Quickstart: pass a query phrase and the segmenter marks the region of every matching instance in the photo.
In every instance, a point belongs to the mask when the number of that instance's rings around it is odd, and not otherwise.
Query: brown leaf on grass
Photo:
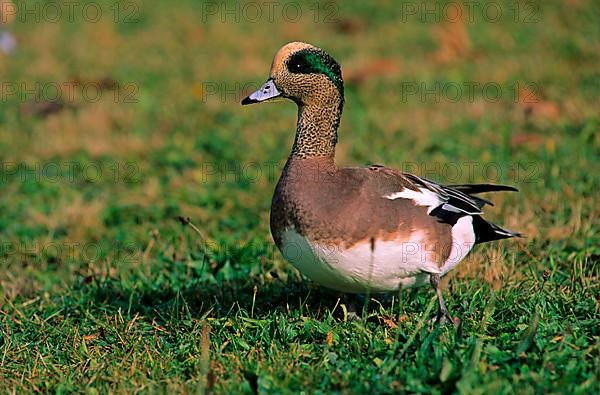
[[[66,108],[66,105],[61,101],[36,100],[21,104],[20,109],[20,113],[22,117],[27,118],[35,116],[38,117],[45,118],[53,114],[60,112]]]
[[[400,63],[396,60],[392,59],[377,59],[358,67],[350,68],[345,72],[343,72],[343,78],[346,83],[352,85],[361,85],[368,79],[376,76],[389,75],[393,74],[399,71],[400,67]]]
[[[516,148],[524,146],[529,147],[535,149],[539,148],[544,142],[544,138],[542,135],[535,133],[530,134],[526,133],[518,133],[510,136],[510,143],[511,147]]]
[[[99,333],[93,333],[95,334],[86,335],[83,337],[84,341],[88,342],[97,338],[98,336],[99,338]]]
[[[75,86],[87,85],[92,86],[100,90],[116,90],[119,86],[118,82],[115,79],[108,75],[93,79],[83,79],[78,75],[74,75],[68,82],[67,80],[68,84]]]
[[[383,315],[382,319],[385,325],[390,328],[393,329],[398,328],[398,326],[390,317],[384,316]]]
[[[444,22],[434,27],[433,33],[438,43],[438,49],[434,55],[435,61],[442,64],[449,63],[465,56],[470,51],[472,44],[467,29],[467,17],[468,13],[461,7],[450,7]]]
[[[364,30],[366,24],[362,19],[354,17],[355,18],[351,18],[338,18],[334,24],[333,23],[333,28],[338,32],[344,34],[351,35],[356,34]]]
[[[583,1],[581,0],[564,0],[564,1],[569,8],[570,9],[577,9],[581,8]]]
[[[560,114],[560,110],[557,104],[552,102],[545,101],[535,104],[524,105],[524,110],[526,117],[537,117],[554,120],[559,118]]]
[[[522,110],[526,119],[532,118],[554,120],[558,119],[560,116],[560,109],[557,103],[540,98],[539,94],[535,91],[536,87],[530,84],[526,84],[518,87],[517,106]]]
[[[25,118],[34,117],[46,118],[51,115],[56,114],[68,108],[72,109],[77,107],[71,103],[66,103],[61,100],[49,100],[38,98],[21,104],[20,109],[21,116]],[[87,80],[80,78],[77,74],[63,84],[67,87],[92,87],[100,93],[107,90],[115,91],[119,89],[119,83],[110,76],[106,75],[99,78]],[[77,92],[78,98],[83,94],[79,91]],[[38,96],[42,96],[41,91]]]
[[[330,330],[327,334],[326,341],[327,345],[330,346],[333,344],[333,334]]]

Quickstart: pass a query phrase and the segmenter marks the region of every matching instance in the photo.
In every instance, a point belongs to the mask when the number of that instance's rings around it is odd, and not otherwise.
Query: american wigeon
[[[297,130],[292,150],[276,188],[272,203],[270,224],[273,237],[283,256],[305,275],[323,286],[344,292],[354,293],[395,291],[402,287],[418,286],[430,282],[437,294],[439,305],[437,321],[451,319],[438,286],[440,278],[458,264],[476,244],[520,235],[488,222],[481,217],[483,207],[488,201],[472,195],[484,192],[517,190],[512,187],[486,184],[445,186],[426,179],[381,166],[337,168],[334,162],[337,133],[344,103],[344,88],[340,65],[325,51],[306,43],[292,42],[282,47],[275,55],[268,80],[261,88],[243,100],[243,105],[271,100],[280,97],[292,99],[298,106]]]

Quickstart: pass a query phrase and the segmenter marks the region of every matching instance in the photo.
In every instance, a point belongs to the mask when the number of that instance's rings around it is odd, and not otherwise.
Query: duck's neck
[[[324,158],[325,157],[333,159],[335,152],[335,148],[337,141],[337,132],[341,117],[343,106],[343,99],[335,98],[326,103],[312,104],[298,104],[298,117],[296,135],[290,159]]]

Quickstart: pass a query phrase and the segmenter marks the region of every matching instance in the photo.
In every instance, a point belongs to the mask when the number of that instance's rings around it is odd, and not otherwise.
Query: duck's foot
[[[362,319],[360,315],[358,315],[356,311],[348,311],[346,317],[347,320],[350,321],[361,321]]]
[[[447,310],[445,311],[438,310],[436,316],[430,319],[429,322],[433,322],[436,325],[440,325],[452,324],[456,326],[460,324],[460,319],[457,317],[453,317],[449,314]]]
[[[362,313],[362,309],[359,310],[360,295],[348,294],[344,294],[342,297],[343,302],[341,305],[344,315],[344,320],[353,321],[358,321],[362,320],[361,313]]]
[[[455,326],[459,326],[460,320],[458,317],[452,317],[449,313],[442,295],[439,285],[440,278],[439,274],[430,274],[430,282],[436,293],[438,300],[438,311],[435,318],[431,318],[430,322],[433,321],[437,325],[443,325],[451,323]]]

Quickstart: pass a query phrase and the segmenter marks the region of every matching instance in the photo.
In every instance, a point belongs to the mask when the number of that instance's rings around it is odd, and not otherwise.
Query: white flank
[[[426,249],[426,234],[422,231],[414,231],[408,240],[386,241],[376,241],[373,253],[369,242],[365,242],[348,249],[323,246],[316,243],[311,243],[293,229],[288,229],[282,237],[282,253],[300,272],[321,285],[344,292],[380,292],[393,291],[403,287],[408,287],[425,283],[428,277],[426,273],[441,273],[437,265],[431,260],[436,254]]]
[[[473,247],[475,242],[475,234],[473,228],[471,216],[465,216],[460,218],[452,228],[452,246],[450,254],[448,258],[442,267],[442,274],[445,274],[455,267],[459,262],[463,260]]]
[[[401,198],[413,200],[417,205],[421,206],[425,206],[429,207],[427,212],[428,214],[434,209],[444,203],[436,193],[427,189],[423,188],[419,188],[419,191],[416,191],[405,188],[403,191],[390,194],[383,196],[388,199],[393,200]]]

